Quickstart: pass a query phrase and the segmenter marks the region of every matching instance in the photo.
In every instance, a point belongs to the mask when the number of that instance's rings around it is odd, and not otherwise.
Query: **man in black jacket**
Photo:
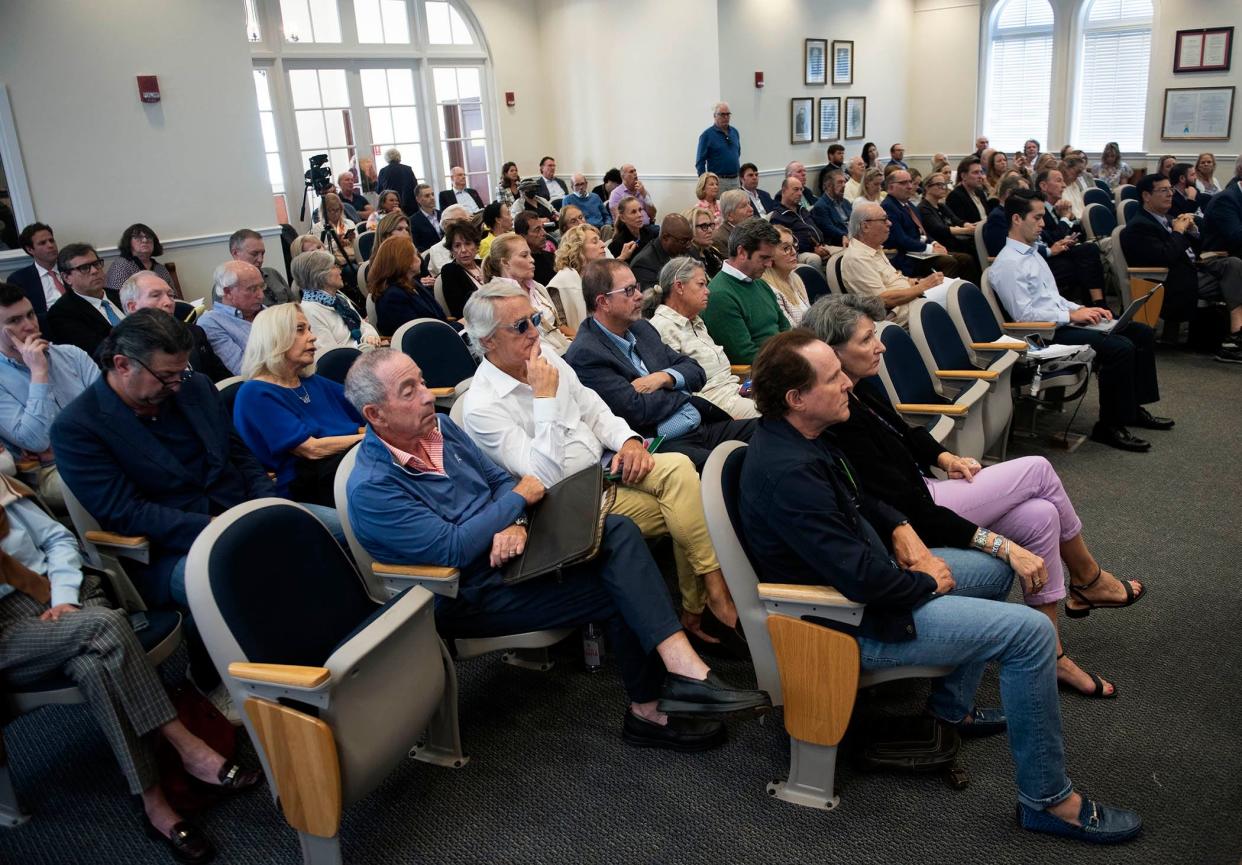
[[[902,514],[866,497],[855,482],[848,462],[825,432],[848,417],[849,380],[832,350],[806,330],[796,329],[771,338],[753,364],[753,394],[762,419],[744,459],[738,497],[741,535],[762,580],[832,586],[851,601],[866,604],[857,635],[862,669],[929,664],[955,668],[933,686],[928,711],[968,736],[1007,731],[1017,773],[1018,819],[1023,828],[1098,843],[1117,843],[1136,836],[1142,824],[1138,813],[1093,802],[1075,791],[1067,774],[1055,671],[1055,634],[1050,620],[1030,608],[1001,602],[1010,581],[976,568],[955,550],[932,556],[909,528]],[[1003,710],[975,708],[974,696],[987,662],[998,662]]]
[[[48,335],[53,343],[76,345],[92,357],[97,346],[124,317],[117,298],[109,295],[105,288],[105,264],[91,245],[75,243],[61,249],[58,256],[58,268],[67,289],[58,301],[51,306],[47,315]]]
[[[411,216],[419,207],[415,199],[417,183],[417,179],[413,170],[402,163],[400,151],[393,147],[384,152],[388,164],[379,172],[375,192],[380,193],[390,189],[398,193],[400,197],[402,211]]]
[[[1229,308],[1230,335],[1215,357],[1219,362],[1242,363],[1242,348],[1238,341],[1242,334],[1242,260],[1226,254],[1217,254],[1204,258],[1199,255],[1199,234],[1193,213],[1182,213],[1170,219],[1173,191],[1169,180],[1157,174],[1148,174],[1139,180],[1137,186],[1142,206],[1121,231],[1120,238],[1127,265],[1138,267],[1168,267],[1163,308],[1166,320],[1185,320],[1192,316],[1198,299],[1224,300]]]

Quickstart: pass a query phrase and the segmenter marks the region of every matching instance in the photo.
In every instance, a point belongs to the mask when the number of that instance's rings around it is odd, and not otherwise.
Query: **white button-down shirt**
[[[988,270],[989,283],[1008,313],[1018,321],[1051,321],[1068,325],[1070,312],[1079,308],[1078,304],[1073,303],[1062,297],[1058,291],[1055,279],[1047,263],[1034,247],[1010,237],[1006,241],[1006,245]]]
[[[464,398],[463,427],[486,454],[516,476],[533,475],[547,487],[601,460],[606,451],[618,451],[627,439],[642,438],[624,421],[613,414],[596,392],[582,385],[572,368],[556,355],[545,350],[543,356],[560,374],[555,398],[535,399],[532,388],[505,373],[486,359],[480,365]]]
[[[116,316],[118,320],[125,318],[125,313],[116,305],[111,303],[106,297],[99,298],[88,295],[82,294],[80,296],[92,304],[102,317],[111,324],[112,322],[104,308],[105,302],[111,310]]]
[[[37,262],[35,263],[36,271],[40,278],[45,297],[46,303],[49,309],[62,295],[62,291],[58,287],[52,271],[46,269]]]

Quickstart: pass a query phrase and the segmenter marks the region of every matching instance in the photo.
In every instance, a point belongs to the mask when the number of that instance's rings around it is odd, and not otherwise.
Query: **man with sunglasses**
[[[74,243],[61,248],[56,264],[67,289],[58,301],[49,309],[47,320],[49,337],[53,343],[76,345],[90,356],[115,325],[124,318],[118,299],[105,291],[105,264],[91,244]]]

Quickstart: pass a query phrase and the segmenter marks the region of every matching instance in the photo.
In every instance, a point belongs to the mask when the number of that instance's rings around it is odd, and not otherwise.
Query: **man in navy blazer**
[[[911,174],[906,169],[898,169],[888,174],[886,181],[888,196],[880,203],[891,223],[889,235],[885,245],[899,251],[892,264],[906,276],[924,277],[938,270],[948,277],[956,277],[962,266],[958,259],[941,244],[929,237],[919,215],[909,200],[914,190]],[[930,257],[913,257],[907,253],[925,254]],[[963,253],[959,253],[964,258],[969,258]]]
[[[57,266],[67,291],[49,308],[47,319],[47,335],[52,343],[75,345],[92,357],[97,347],[124,315],[116,294],[105,289],[105,264],[90,244],[71,243],[59,251]]]
[[[1208,251],[1222,251],[1236,257],[1242,257],[1242,184],[1235,183],[1213,197],[1206,210],[1202,228],[1203,250]]]
[[[759,188],[759,176],[757,166],[752,163],[744,163],[740,169],[740,178],[741,188],[747,193],[754,211],[754,215],[762,217],[772,212],[775,206],[775,201],[770,194]]]
[[[19,238],[20,247],[33,259],[31,264],[12,272],[6,280],[22,289],[35,311],[42,330],[46,325],[46,314],[50,306],[58,300],[66,288],[58,271],[57,260],[59,250],[51,227],[41,222],[34,222],[23,229]]]
[[[654,327],[642,318],[643,294],[629,265],[614,259],[592,261],[582,273],[584,301],[591,316],[583,321],[564,359],[573,367],[582,383],[596,391],[612,411],[643,436],[664,436],[662,450],[687,454],[700,472],[714,446],[726,440],[748,441],[756,423],[752,420],[736,421],[695,393],[703,387],[707,378],[701,366],[687,355],[679,354],[663,342]]]
[[[417,208],[409,217],[412,239],[419,252],[423,254],[443,238],[443,230],[440,220],[440,215],[435,208],[435,194],[430,185],[420,183],[417,187],[416,198]]]
[[[826,173],[824,185],[824,194],[818,198],[810,213],[811,219],[821,232],[827,245],[842,247],[846,244],[842,241],[848,234],[848,221],[852,208],[851,203],[844,198],[846,176],[844,172],[835,169]]]
[[[418,208],[415,198],[417,179],[412,169],[402,163],[400,151],[393,147],[384,152],[388,164],[380,170],[377,177],[376,192],[381,193],[390,189],[398,193],[401,203],[401,208],[408,216]]]

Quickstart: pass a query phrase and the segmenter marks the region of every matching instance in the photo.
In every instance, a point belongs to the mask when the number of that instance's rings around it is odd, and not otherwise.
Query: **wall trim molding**
[[[190,236],[161,241],[165,251],[165,258],[171,252],[226,244],[232,231]],[[30,260],[23,250],[7,250],[0,253],[0,272],[8,273],[27,265]],[[267,240],[274,237],[278,239],[283,229],[279,224],[254,229]],[[119,249],[113,245],[106,247],[97,247],[97,252],[102,259],[109,260],[119,257]]]

